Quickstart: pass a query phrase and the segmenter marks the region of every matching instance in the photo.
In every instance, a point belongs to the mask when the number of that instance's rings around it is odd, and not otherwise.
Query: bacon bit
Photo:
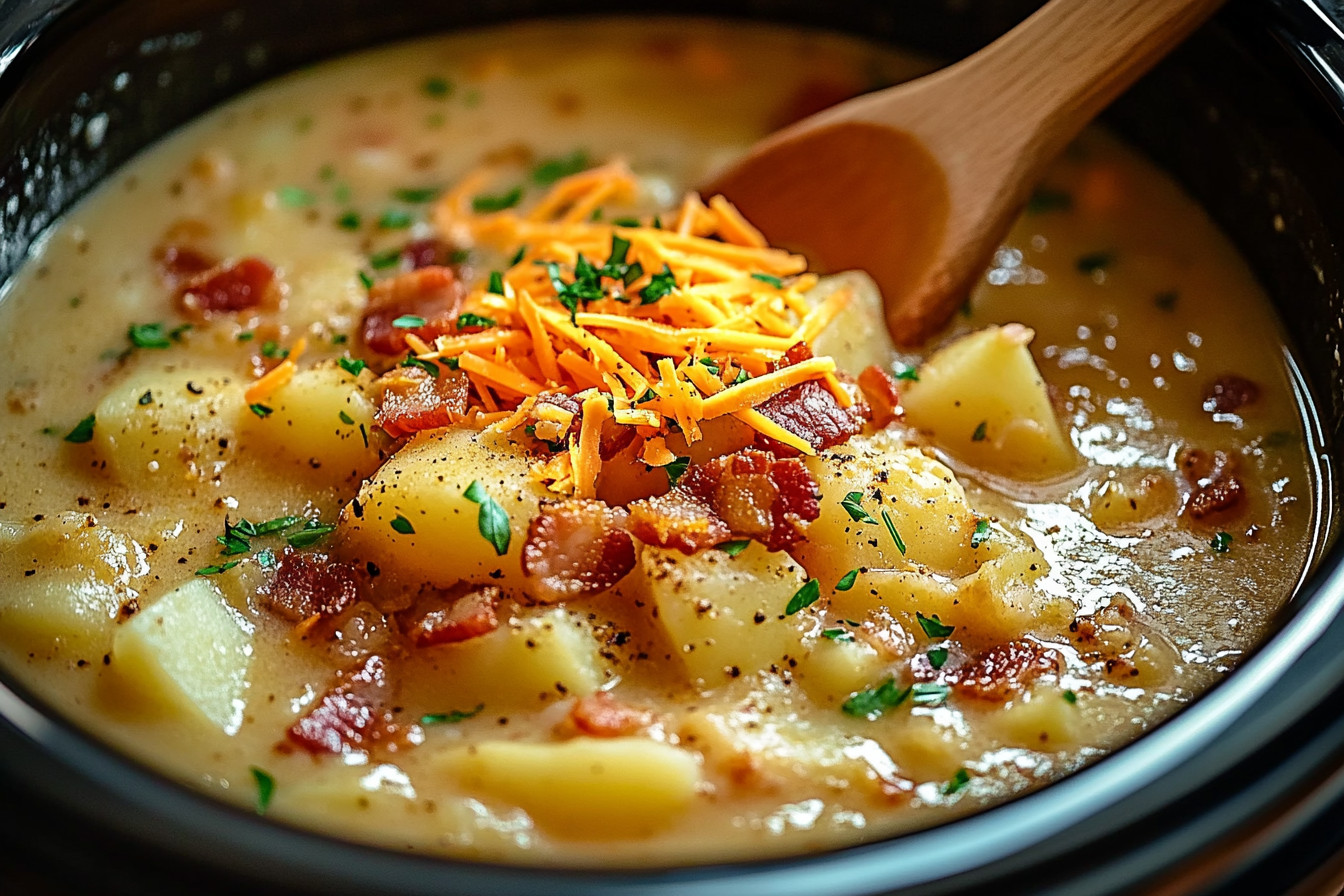
[[[332,560],[323,554],[299,553],[287,549],[278,561],[273,575],[258,588],[258,595],[266,608],[294,622],[336,616],[359,599],[359,575],[355,567],[347,563]]]
[[[362,338],[371,350],[387,355],[399,354],[406,350],[405,336],[410,333],[429,343],[437,336],[456,333],[455,322],[466,292],[452,268],[438,265],[424,267],[375,283],[369,292],[369,302],[362,319]],[[414,328],[399,328],[392,325],[395,320],[406,315],[422,317],[427,324]]]
[[[555,603],[566,599],[600,593],[613,586],[635,567],[636,556],[631,535],[625,528],[627,514],[623,509],[610,507],[602,501],[593,499],[572,499],[558,502],[543,502],[540,513],[532,519],[521,556],[522,571],[532,582],[531,595],[543,603]]]
[[[1193,489],[1180,512],[1199,522],[1218,523],[1239,515],[1245,508],[1248,494],[1236,472],[1237,464],[1235,456],[1221,451],[1210,453],[1198,448],[1185,448],[1178,454],[1177,465]]]
[[[576,701],[569,714],[569,720],[578,731],[589,736],[610,738],[634,734],[648,727],[653,721],[652,713],[620,702],[605,691],[598,691]]]
[[[685,554],[690,555],[731,539],[733,534],[727,524],[715,514],[705,503],[678,487],[664,495],[636,501],[629,505],[629,527],[634,536],[644,543],[677,550]]]
[[[451,605],[413,614],[410,621],[403,621],[403,630],[417,648],[466,641],[495,631],[499,625],[496,609],[502,592],[497,586],[480,586],[457,598]]]
[[[1234,374],[1222,375],[1211,384],[1203,399],[1203,409],[1210,413],[1233,413],[1248,405],[1257,401],[1260,395],[1260,388],[1254,381]]]
[[[862,371],[858,378],[858,384],[867,403],[872,411],[872,423],[879,428],[884,428],[903,415],[897,381],[882,368],[876,365],[871,365]]]
[[[190,246],[174,244],[158,246],[153,253],[153,258],[159,270],[160,275],[165,284],[176,293],[183,282],[215,267],[219,262],[218,258]]]
[[[817,484],[805,466],[796,459],[778,459],[766,452],[749,449],[690,467],[675,488],[666,495],[630,504],[631,531],[642,541],[690,554],[737,536],[760,540],[771,552],[787,548],[801,539],[806,525],[820,515]]]
[[[402,250],[401,257],[404,264],[413,270],[438,266],[449,266],[455,254],[455,247],[440,239],[428,238],[408,242]]]
[[[467,408],[469,383],[466,375],[460,371],[443,370],[438,378],[417,367],[398,367],[383,375],[378,381],[382,387],[381,400],[375,416],[376,423],[393,438],[399,438],[424,430],[450,426],[464,419]]]
[[[177,301],[182,310],[208,317],[216,313],[238,312],[258,306],[272,297],[276,289],[275,272],[269,264],[255,257],[247,257],[231,264],[223,263],[189,277],[178,288]]]
[[[1023,691],[1040,675],[1059,672],[1063,666],[1057,652],[1032,641],[1020,639],[993,647],[978,656],[974,662],[944,671],[940,679],[956,688],[963,695],[978,699],[1002,702]]]
[[[375,655],[367,658],[360,667],[338,674],[337,682],[322,698],[318,704],[288,730],[287,737],[289,741],[314,754],[343,754],[361,751],[395,735],[397,731],[392,712],[388,708],[391,703],[391,687],[388,681],[386,663],[381,657]]]
[[[830,389],[819,380],[809,380],[787,388],[759,404],[757,410],[787,432],[806,442],[818,451],[841,444],[860,431],[871,413],[866,405],[857,403],[847,408],[842,406]],[[791,347],[773,367],[779,371],[813,359],[812,351],[806,343],[797,343]],[[797,456],[798,451],[766,435],[758,435],[755,447],[787,457]]]

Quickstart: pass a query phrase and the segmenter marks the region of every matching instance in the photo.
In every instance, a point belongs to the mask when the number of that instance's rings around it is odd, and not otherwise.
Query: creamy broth
[[[229,802],[262,809],[279,820],[414,851],[523,862],[618,865],[757,857],[856,843],[940,822],[1053,781],[1140,735],[1225,676],[1266,632],[1313,557],[1319,500],[1282,333],[1251,273],[1199,209],[1160,173],[1104,133],[1088,133],[1053,168],[962,313],[925,351],[897,352],[882,333],[871,289],[813,345],[854,375],[874,361],[896,378],[906,417],[806,460],[823,497],[811,539],[783,553],[707,550],[690,559],[650,548],[616,589],[550,606],[532,605],[515,569],[502,574],[501,628],[466,643],[414,648],[396,632],[429,567],[450,582],[475,542],[399,550],[367,520],[394,521],[399,443],[359,416],[379,400],[371,372],[340,378],[333,359],[367,359],[376,374],[397,363],[362,346],[359,325],[383,256],[434,235],[434,198],[485,162],[499,169],[492,189],[524,185],[524,208],[546,191],[534,175],[546,161],[627,159],[642,191],[626,213],[672,215],[684,192],[768,130],[824,101],[917,74],[924,64],[836,36],[714,22],[527,24],[385,48],[292,75],[216,110],[120,170],[45,237],[0,304],[5,403],[0,431],[0,657],[6,670],[104,741]],[[1035,331],[1031,354],[1065,438],[1068,462],[1024,471],[1006,464],[998,435],[936,404],[979,406],[996,376],[959,383],[956,364],[1023,361],[1018,330],[973,351],[958,337],[1019,321]],[[340,614],[335,632],[282,618],[264,600],[285,535],[255,535],[239,554],[220,554],[226,521],[320,520],[299,548],[367,569],[375,596]],[[332,454],[279,440],[239,395],[305,338],[300,370],[325,368],[348,396]],[[381,645],[397,687],[388,704],[397,735],[328,754],[297,747],[285,734],[375,648]],[[284,286],[278,305],[200,318],[180,310],[161,270],[164,245],[203,245],[216,259],[264,258]],[[903,470],[943,501],[971,525],[945,562],[909,527],[910,554],[833,551],[820,533],[887,535],[869,493]],[[641,718],[622,738],[577,736],[575,701],[600,688]],[[731,590],[782,596],[766,621],[689,640],[677,634],[745,606]],[[463,245],[458,271],[474,286],[508,265],[511,251]],[[793,638],[779,662],[736,666],[760,637]],[[160,644],[153,621],[167,619],[197,640],[188,652]],[[782,606],[813,577],[822,599],[795,615]],[[858,487],[870,526],[836,498]],[[519,437],[498,450],[536,458],[536,441]],[[1197,519],[1201,491],[1232,506]],[[560,657],[524,683],[538,654]],[[984,682],[948,678],[979,663]],[[690,621],[668,620],[675,602],[690,607]],[[569,774],[607,762],[609,777]],[[832,590],[851,567],[860,571],[849,589]],[[871,569],[846,557],[885,557]]]

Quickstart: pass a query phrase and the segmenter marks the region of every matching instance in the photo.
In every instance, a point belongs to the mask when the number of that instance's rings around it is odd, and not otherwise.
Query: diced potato
[[[886,370],[897,354],[888,330],[882,297],[876,283],[863,271],[847,271],[823,278],[805,295],[810,304],[817,305],[839,290],[849,290],[850,302],[813,342],[814,354],[832,356],[841,369],[856,375],[871,364]]]
[[[693,682],[711,688],[759,670],[787,666],[788,659],[802,654],[801,630],[814,624],[810,611],[787,617],[784,610],[807,578],[785,553],[771,553],[755,542],[735,557],[719,550],[708,550],[692,556],[657,548],[646,548],[636,573],[643,577],[643,589],[653,601],[658,619]]]
[[[80,659],[101,656],[110,646],[115,622],[124,610],[134,609],[137,593],[131,584],[149,571],[145,550],[134,540],[97,524],[87,515],[69,512],[34,523],[0,523],[0,628],[5,638],[38,649],[58,649]]]
[[[1097,528],[1110,534],[1133,534],[1161,517],[1176,514],[1177,496],[1175,485],[1169,475],[1153,472],[1123,471],[1118,478],[1106,480],[1092,496],[1089,503],[1090,517]]]
[[[799,665],[794,671],[794,678],[814,701],[823,706],[839,706],[853,693],[866,687],[879,676],[886,662],[876,649],[864,642],[855,640],[833,640],[822,637],[809,639],[807,652],[799,659]]]
[[[1053,687],[1039,686],[995,712],[992,725],[996,727],[1000,739],[1008,745],[1043,751],[1061,750],[1076,745],[1079,741],[1081,722],[1081,707],[1066,699],[1062,690]]]
[[[285,272],[285,282],[289,289],[283,311],[284,319],[292,330],[301,332],[314,322],[340,322],[352,327],[367,304],[367,293],[351,273],[366,263],[363,257],[352,251],[325,249],[308,257],[300,257],[289,264]],[[285,228],[292,227],[292,223],[285,223]]]
[[[844,445],[805,461],[818,482],[821,495],[819,518],[808,527],[806,540],[794,548],[795,555],[813,576],[832,584],[853,568],[906,568],[915,563],[947,576],[969,573],[999,549],[993,542],[976,549],[969,547],[978,519],[967,503],[964,490],[946,466],[903,443],[895,434],[885,430],[872,436],[857,436]],[[842,504],[852,491],[862,495],[860,506],[875,522],[856,521]],[[902,554],[880,516],[886,508],[907,550]]]
[[[531,519],[539,513],[539,501],[549,495],[543,486],[529,476],[530,459],[513,443],[501,436],[459,428],[420,433],[390,459],[361,489],[356,500],[342,512],[342,525],[351,537],[354,548],[383,568],[399,570],[406,577],[444,588],[461,580],[524,588],[520,556]],[[510,540],[506,555],[500,556],[479,529],[480,505],[465,498],[464,492],[476,480],[510,517]]]
[[[901,718],[897,725],[883,728],[879,740],[892,756],[903,774],[917,782],[946,782],[976,754],[966,736],[954,726],[942,724],[932,715],[924,713],[910,713]]]
[[[233,457],[238,421],[245,411],[244,386],[235,375],[224,372],[203,370],[161,371],[139,372],[109,391],[97,405],[94,444],[115,475],[126,483],[148,483],[160,476],[179,481],[185,476],[205,479],[220,472]]]
[[[332,483],[363,479],[378,467],[382,431],[374,426],[375,405],[367,392],[370,375],[353,376],[333,362],[297,371],[291,381],[278,389],[263,402],[273,412],[262,418],[250,412],[243,417],[243,435],[249,447],[254,446],[272,457],[288,459],[298,467]]]
[[[582,615],[557,607],[529,616],[511,618],[492,633],[456,643],[418,652],[414,662],[428,667],[413,686],[426,689],[426,693],[414,695],[429,705],[445,705],[464,710],[483,703],[493,713],[519,709],[534,710],[542,703],[592,693],[612,675],[590,624]]]
[[[812,788],[829,788],[837,791],[857,787],[881,791],[884,785],[898,785],[901,777],[891,757],[874,741],[848,734],[838,727],[798,719],[779,721],[763,716],[754,708],[742,710],[715,707],[692,711],[685,716],[677,734],[682,741],[703,753],[705,764],[738,785],[770,791],[806,780]]]
[[[195,716],[231,734],[241,725],[243,706],[242,696],[252,653],[253,626],[227,604],[213,583],[197,577],[168,593],[130,619],[117,631],[112,648],[113,666],[121,684],[135,695],[168,711],[188,717]]]
[[[835,613],[856,619],[870,612],[883,609],[902,622],[907,631],[920,632],[916,613],[956,627],[958,638],[973,645],[987,647],[1013,640],[1025,632],[1060,633],[1073,621],[1075,608],[1071,601],[1039,592],[1032,584],[1049,570],[1043,556],[1034,549],[1021,549],[987,562],[977,572],[952,581],[915,571],[869,570],[850,591],[832,593],[830,605]]]
[[[292,784],[282,779],[271,805],[271,813],[288,817],[299,816],[315,826],[327,827],[349,836],[399,846],[396,838],[381,836],[383,832],[397,831],[412,823],[423,824],[424,809],[416,800],[416,792],[405,772],[391,764],[352,767],[338,764],[331,764],[319,769],[309,769],[304,777]],[[406,817],[413,814],[419,816],[413,820]]]
[[[446,752],[437,760],[442,769],[456,778],[464,788],[488,798],[523,808],[538,826],[559,837],[569,839],[645,837],[672,825],[693,802],[701,774],[695,753],[663,743],[634,737],[608,739],[578,738],[558,743],[490,741]]]
[[[1078,456],[1057,419],[1043,379],[1027,347],[1034,333],[1018,323],[973,332],[936,352],[919,367],[919,381],[902,383],[902,402],[907,422],[925,432],[953,456],[986,471],[1013,478],[1038,479],[1060,474],[1077,466]]]

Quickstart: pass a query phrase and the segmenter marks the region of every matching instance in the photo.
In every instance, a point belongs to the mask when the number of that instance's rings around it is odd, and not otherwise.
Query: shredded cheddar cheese
[[[704,423],[729,414],[763,435],[810,455],[814,448],[758,409],[764,402],[801,383],[818,380],[844,408],[853,405],[853,395],[836,379],[834,360],[822,356],[787,364],[785,354],[800,342],[809,346],[850,302],[849,292],[840,289],[815,305],[803,294],[817,282],[802,257],[771,246],[725,197],[688,195],[663,227],[656,219],[604,221],[604,205],[630,206],[639,196],[639,182],[622,162],[616,161],[561,179],[532,207],[477,213],[471,202],[498,174],[485,168],[466,177],[437,203],[433,221],[442,236],[459,244],[487,247],[512,256],[512,265],[469,293],[462,311],[491,318],[496,324],[477,332],[439,336],[432,344],[409,335],[407,345],[419,360],[438,363],[452,358],[472,383],[483,412],[475,418],[507,433],[525,426],[531,435],[563,450],[534,466],[533,475],[554,492],[595,495],[605,435],[620,427],[633,428],[634,444],[628,458],[663,467],[678,457],[667,445],[670,435],[689,445],[703,438]],[[566,396],[571,409],[537,398],[545,393]]]

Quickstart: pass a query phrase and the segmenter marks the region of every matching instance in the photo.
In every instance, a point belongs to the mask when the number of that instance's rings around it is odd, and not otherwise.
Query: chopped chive
[[[237,334],[236,341],[240,342],[247,342],[251,341],[256,337],[253,331],[244,331]]]
[[[515,187],[506,193],[491,195],[480,195],[472,198],[472,210],[477,213],[488,213],[502,211],[517,205],[522,198],[522,187]]]
[[[415,367],[419,368],[427,373],[433,378],[437,379],[440,375],[439,366],[431,361],[421,359],[414,356],[414,354],[408,353],[407,357],[400,362],[399,366],[404,367]]]
[[[349,425],[354,425],[354,420],[346,411],[340,411],[338,416],[342,423]]]
[[[1077,704],[1077,693],[1070,689],[1063,692],[1062,696],[1065,701],[1070,704]]]
[[[195,571],[195,575],[204,577],[220,574],[229,570],[238,565],[239,560],[232,560],[222,564],[203,567]]]
[[[862,493],[858,491],[854,491],[847,494],[841,502],[841,507],[848,513],[853,521],[877,524],[877,520],[861,507]]]
[[[849,571],[839,580],[835,586],[835,590],[842,591],[849,591],[854,585],[860,570],[856,568]]]
[[[902,555],[906,554],[907,549],[887,509],[888,508],[881,508],[881,516],[883,521],[896,546]]]
[[[261,403],[253,403],[248,406],[250,411],[258,417],[264,419],[273,413],[273,408]]]
[[[822,637],[832,641],[845,642],[854,640],[854,636],[849,630],[842,628],[825,629],[821,633]]]
[[[910,696],[911,691],[909,687],[901,688],[896,685],[894,677],[889,677],[876,688],[860,691],[850,696],[842,705],[842,711],[853,717],[873,719],[882,714],[885,710],[897,707]]]
[[[315,194],[305,189],[293,186],[282,186],[276,190],[277,199],[283,206],[291,208],[298,208],[312,205],[316,200]]]
[[[286,541],[292,547],[298,549],[309,547],[329,534],[335,531],[335,524],[323,524],[316,520],[310,520],[302,529],[287,536]]]
[[[362,222],[361,216],[355,210],[348,210],[339,217],[336,222],[338,227],[350,231],[358,230]]]
[[[721,543],[716,547],[733,558],[743,552],[751,543],[751,539],[740,539]]]
[[[496,321],[491,318],[469,312],[466,312],[459,315],[456,321],[456,329],[461,330],[468,328],[488,328],[496,326]]]
[[[370,256],[370,265],[376,270],[382,270],[397,266],[400,262],[402,253],[400,249],[390,249]]]
[[[639,291],[642,306],[655,303],[673,291],[676,286],[675,277],[668,265],[664,264],[662,271],[653,275],[649,284]]]
[[[128,329],[128,338],[134,347],[146,349],[161,349],[171,347],[172,341],[164,330],[164,322],[155,322],[142,324],[132,324]]]
[[[820,596],[820,582],[814,578],[810,578],[792,596],[785,609],[785,616],[792,616],[804,608],[816,603]]]
[[[911,687],[911,700],[914,705],[929,706],[939,706],[945,703],[952,690],[949,685],[935,682],[918,682]]]
[[[523,259],[526,253],[527,245],[520,245],[510,261],[510,267],[518,265]]]
[[[455,710],[444,713],[433,713],[422,715],[419,722],[423,725],[448,724],[457,723],[474,717],[484,710],[484,703],[479,703],[474,709],[467,711]]]
[[[264,342],[261,351],[262,355],[269,359],[277,359],[282,360],[288,357],[290,351],[282,347],[275,341],[269,340]]]
[[[259,767],[253,766],[249,768],[256,786],[256,814],[261,815],[266,814],[274,794],[276,783],[273,776]]]
[[[969,774],[965,768],[960,768],[950,780],[945,783],[941,789],[941,793],[945,796],[953,795],[963,789],[970,782]]]
[[[584,171],[591,166],[590,158],[584,150],[577,150],[566,156],[545,159],[535,166],[530,175],[533,182],[539,186],[546,187],[565,177]]]
[[[383,212],[378,221],[378,228],[386,230],[404,229],[410,227],[414,219],[409,213],[402,210],[388,209]]]
[[[498,271],[492,271],[489,276],[487,291],[492,294],[503,296],[505,292],[503,277],[502,272]]]
[[[919,377],[918,370],[916,366],[906,364],[898,361],[893,364],[894,377],[898,380],[911,381],[919,381]]]
[[[749,276],[753,278],[768,284],[776,289],[783,289],[784,284],[781,278],[777,276],[761,273],[753,273]]]
[[[442,99],[448,97],[454,91],[454,84],[445,78],[438,76],[429,76],[422,84],[422,89],[425,94],[436,99]]]
[[[358,376],[367,366],[365,360],[342,357],[337,362],[342,369],[353,376]]]
[[[436,198],[439,192],[439,188],[433,187],[425,188],[400,188],[393,190],[392,194],[394,198],[400,201],[412,204],[420,204],[432,201]]]
[[[367,272],[360,270],[357,274],[359,280],[362,286],[367,290],[371,289],[374,285],[374,280]]]

